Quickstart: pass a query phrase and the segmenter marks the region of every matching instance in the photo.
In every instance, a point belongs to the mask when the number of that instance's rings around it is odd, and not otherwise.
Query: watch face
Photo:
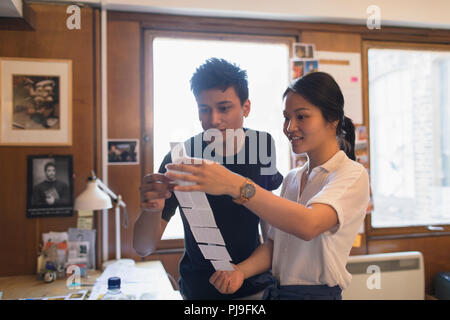
[[[244,195],[247,199],[252,197],[255,193],[255,188],[252,184],[248,184],[248,182],[244,187],[242,191],[243,197]]]

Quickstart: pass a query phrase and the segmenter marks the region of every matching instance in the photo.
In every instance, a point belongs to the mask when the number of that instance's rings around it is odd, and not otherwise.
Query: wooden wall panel
[[[434,290],[433,283],[433,279],[438,272],[450,272],[450,236],[431,236],[429,237],[408,238],[400,239],[374,240],[369,240],[368,245],[368,253],[370,254],[407,251],[419,251],[423,254],[425,269],[425,289],[427,294],[432,294]]]
[[[36,272],[36,259],[42,233],[50,231],[66,231],[70,227],[76,227],[76,212],[72,217],[54,218],[26,218],[27,156],[41,154],[73,154],[75,179],[74,190],[76,196],[84,189],[86,180],[91,169],[95,169],[94,156],[94,116],[96,105],[95,96],[94,71],[96,67],[94,59],[94,42],[93,31],[98,23],[95,19],[94,10],[90,8],[81,8],[81,30],[67,30],[66,25],[66,5],[31,4],[35,14],[35,31],[0,31],[0,56],[7,57],[72,59],[73,86],[72,90],[73,98],[72,106],[73,114],[73,144],[69,147],[0,147],[0,175],[2,183],[0,187],[0,265],[0,276],[31,274]]]
[[[141,62],[141,39],[140,26],[138,22],[117,21],[108,21],[108,55],[107,59],[108,87],[108,139],[140,139],[141,125],[141,84],[140,80]],[[133,238],[133,226],[135,221],[140,213],[140,202],[139,189],[141,178],[141,164],[138,165],[109,165],[108,170],[108,183],[111,189],[117,194],[121,194],[127,205],[127,210],[129,218],[129,224],[128,228],[121,227],[121,241],[123,257],[139,259],[132,246]],[[115,227],[114,216],[110,214],[109,233],[109,258],[115,258]]]
[[[143,54],[141,38],[141,26],[139,21],[134,21],[110,19],[108,14],[108,126],[108,139],[139,139],[142,145],[141,132],[143,131],[141,118],[143,114],[142,105],[143,90],[141,78],[144,67],[144,62],[141,58]],[[109,165],[108,170],[109,185],[114,192],[122,195],[124,200],[127,204],[129,223],[128,229],[121,227],[122,257],[134,259],[138,261],[161,260],[166,271],[177,281],[179,277],[178,264],[182,254],[181,252],[154,254],[144,258],[137,255],[133,247],[133,229],[134,223],[140,213],[140,202],[139,188],[142,177],[143,164],[141,161],[139,165]],[[109,259],[115,259],[115,224],[113,220],[113,215],[110,215],[109,234]],[[144,149],[141,144],[140,150]],[[142,153],[140,158],[142,162]]]
[[[361,53],[361,37],[359,34],[349,33],[323,32],[313,31],[305,31],[301,33],[301,41],[307,43],[315,43],[315,50],[327,51],[350,52],[356,52]]]

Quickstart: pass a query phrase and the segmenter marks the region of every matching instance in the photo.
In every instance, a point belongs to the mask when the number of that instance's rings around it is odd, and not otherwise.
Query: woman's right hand
[[[232,266],[236,269],[233,271],[217,271],[210,277],[209,282],[216,287],[217,290],[223,294],[232,294],[236,292],[242,285],[245,279],[245,275],[243,271],[239,269],[236,265]]]
[[[172,180],[162,174],[156,173],[144,176],[142,183],[140,187],[141,197],[141,209],[145,211],[156,212],[160,212],[164,208],[165,200],[171,197],[174,185]]]

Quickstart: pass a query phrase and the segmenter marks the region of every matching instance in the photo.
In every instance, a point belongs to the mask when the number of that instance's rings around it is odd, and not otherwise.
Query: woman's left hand
[[[232,172],[223,166],[215,162],[202,159],[190,159],[189,163],[175,164],[167,164],[166,167],[169,170],[183,171],[189,174],[184,174],[166,171],[165,176],[171,179],[192,182],[196,185],[184,186],[177,186],[173,189],[176,191],[202,191],[214,195],[229,195],[234,198],[239,197],[240,190],[240,186],[245,182],[245,178]]]

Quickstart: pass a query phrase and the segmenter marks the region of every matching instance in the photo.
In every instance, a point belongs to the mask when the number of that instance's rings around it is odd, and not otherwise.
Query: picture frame
[[[294,58],[299,59],[312,59],[314,58],[315,48],[315,44],[309,43],[294,43],[293,46],[293,52]]]
[[[73,216],[74,196],[73,167],[73,157],[70,155],[30,155],[27,159],[27,218],[40,217],[69,216]]]
[[[134,165],[139,164],[139,139],[108,139],[108,165]]]
[[[0,57],[0,146],[72,146],[72,61],[63,59],[41,59]]]
[[[87,241],[69,241],[68,244],[68,258],[67,263],[70,264],[88,264],[89,260],[90,243]]]

